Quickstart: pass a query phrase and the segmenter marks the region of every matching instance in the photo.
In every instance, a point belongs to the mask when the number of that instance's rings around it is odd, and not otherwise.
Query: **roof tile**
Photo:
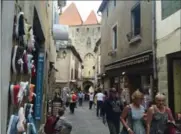
[[[98,24],[98,22],[95,12],[92,10],[87,19],[84,23],[85,25]]]
[[[82,25],[83,22],[79,12],[75,4],[76,3],[71,3],[64,12],[60,15],[59,19],[59,23],[65,25],[71,25],[69,26],[74,25]]]

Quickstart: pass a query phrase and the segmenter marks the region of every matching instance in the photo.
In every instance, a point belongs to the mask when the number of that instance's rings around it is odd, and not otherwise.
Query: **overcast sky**
[[[100,18],[97,14],[97,11],[102,1],[101,0],[99,1],[74,1],[76,0],[72,1],[67,1],[67,4],[65,8],[63,8],[63,11],[73,2],[76,4],[76,8],[77,7],[80,14],[84,22],[86,20],[88,16],[92,9],[93,10],[94,10],[97,16],[98,20],[100,20]]]

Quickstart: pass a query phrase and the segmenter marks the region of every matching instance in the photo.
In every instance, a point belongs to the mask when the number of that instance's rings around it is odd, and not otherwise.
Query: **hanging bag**
[[[176,128],[175,124],[171,122],[167,122],[167,128],[165,132],[165,134],[176,134]],[[168,115],[168,120],[171,121],[172,120],[171,113],[170,109],[166,108],[166,112]]]

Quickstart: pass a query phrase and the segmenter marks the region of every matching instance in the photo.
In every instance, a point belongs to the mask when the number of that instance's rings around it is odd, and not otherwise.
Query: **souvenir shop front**
[[[22,133],[31,134],[38,134],[36,122],[42,118],[42,103],[43,85],[44,63],[45,59],[44,52],[44,45],[45,39],[42,31],[41,26],[36,8],[34,8],[33,24],[27,24],[26,17],[20,7],[16,9],[14,17],[13,40],[12,52],[11,57],[11,77],[9,85],[9,101],[7,129],[7,134],[24,134]]]

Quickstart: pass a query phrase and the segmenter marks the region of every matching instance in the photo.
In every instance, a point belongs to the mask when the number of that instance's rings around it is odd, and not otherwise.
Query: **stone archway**
[[[93,87],[93,82],[89,81],[84,81],[83,84],[83,91],[88,92],[89,92],[89,89],[92,85]]]

